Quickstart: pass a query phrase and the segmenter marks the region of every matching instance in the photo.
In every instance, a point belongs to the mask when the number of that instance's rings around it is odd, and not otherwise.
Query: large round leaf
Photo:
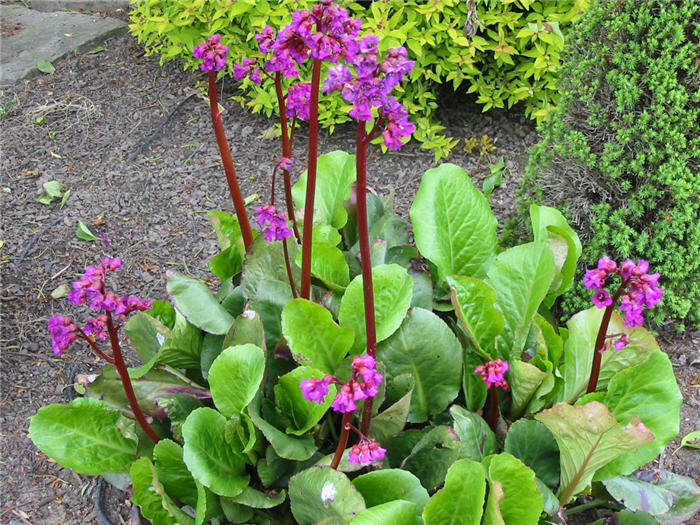
[[[43,407],[30,419],[29,436],[37,447],[47,455],[61,464],[79,473],[96,475],[105,472],[127,472],[136,455],[136,442],[124,436],[117,424],[121,417],[119,412],[107,408],[101,401],[91,398],[77,398],[67,405],[52,404]]]
[[[480,463],[467,459],[456,461],[449,469],[445,481],[445,487],[435,493],[427,504],[423,513],[423,517],[426,525],[441,525],[445,524],[458,525],[469,525],[478,524],[481,519],[486,487],[484,469]]]
[[[457,395],[461,384],[462,362],[462,348],[456,337],[446,324],[432,312],[413,307],[397,332],[378,347],[378,359],[386,365],[387,374],[390,379],[401,374],[411,374],[415,381],[408,422],[422,422],[427,420],[428,416],[442,412]]]
[[[334,245],[326,242],[318,242],[315,238],[312,247],[311,274],[318,278],[329,288],[336,291],[343,291],[349,282],[349,267],[344,254],[341,250]],[[302,263],[302,252],[298,251],[295,260],[297,265],[301,267]]]
[[[395,264],[375,266],[372,270],[372,275],[377,343],[384,340],[397,330],[401,324],[411,303],[413,282],[405,269]],[[357,275],[348,286],[342,299],[338,317],[341,325],[354,328],[357,333],[352,352],[361,353],[366,345],[366,334],[363,283],[362,275]]]
[[[374,525],[378,524],[407,525],[414,525],[418,522],[415,513],[415,504],[405,500],[395,500],[365,509],[355,518],[351,522],[352,525]]]
[[[410,211],[410,215],[416,244],[422,255],[431,261],[438,269],[440,277],[452,274],[480,277],[485,274],[490,260],[495,255],[497,246],[497,221],[486,198],[474,185],[469,175],[460,167],[453,164],[446,163],[425,172]]]
[[[359,476],[352,481],[363,496],[368,507],[374,507],[395,500],[406,500],[415,504],[415,512],[419,517],[429,498],[427,490],[421,485],[419,479],[409,471],[398,469],[384,469],[367,473]]]
[[[193,507],[196,507],[198,497],[198,489],[192,476],[185,464],[183,458],[183,451],[180,445],[169,439],[162,439],[155,446],[153,450],[156,471],[160,481],[169,495]]]
[[[294,435],[302,435],[318,423],[330,406],[335,396],[337,387],[329,384],[329,391],[323,403],[318,403],[307,400],[303,395],[300,386],[302,380],[314,378],[322,378],[325,374],[312,368],[301,366],[280,377],[274,390],[277,403],[281,410],[292,422],[292,426],[286,429],[287,433]]]
[[[226,418],[216,411],[210,408],[204,407],[193,411],[188,417],[183,426],[183,436],[185,440],[183,456],[185,463],[195,479],[217,494],[230,497],[238,495],[248,486],[249,476],[245,474],[245,461],[238,451],[233,450],[225,439]]]
[[[253,344],[246,344],[227,348],[214,360],[209,371],[209,380],[212,398],[216,406],[224,416],[229,417],[234,414],[242,412],[253,399],[259,388],[263,377],[265,366],[265,358],[262,349]]]
[[[491,489],[489,496],[489,501],[496,495],[497,505],[487,505],[485,523],[498,523],[496,516],[501,515],[504,525],[514,525],[537,524],[543,509],[543,497],[537,489],[534,472],[523,464],[520,460],[506,453],[486,457],[483,463]]]
[[[504,451],[509,453],[521,460],[524,464],[533,469],[539,479],[551,488],[555,489],[559,481],[559,449],[552,433],[539,421],[522,419],[515,422],[511,427],[505,439]]]
[[[331,314],[326,308],[305,299],[295,299],[287,303],[282,313],[282,331],[296,361],[330,374],[336,374],[336,369],[352,346],[354,338],[354,331],[348,327],[340,327],[334,322]]]
[[[147,457],[143,457],[133,463],[130,470],[133,492],[132,499],[141,509],[142,514],[150,520],[153,525],[168,525],[175,523],[182,525],[194,525],[194,520],[177,506],[173,500],[166,494],[163,486],[158,478],[155,468]]]
[[[361,495],[345,474],[327,467],[313,467],[296,474],[289,482],[289,493],[292,513],[297,522],[301,525],[310,525],[322,523],[326,525],[340,525],[350,523],[352,519],[365,509],[366,505]]]
[[[182,313],[189,322],[207,332],[214,334],[225,334],[233,322],[233,318],[216,299],[208,287],[203,281],[191,278],[173,271],[167,271],[167,291],[172,298],[178,311]]]

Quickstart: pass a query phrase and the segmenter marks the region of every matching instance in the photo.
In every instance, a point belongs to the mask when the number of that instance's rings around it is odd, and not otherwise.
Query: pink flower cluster
[[[131,312],[151,309],[152,304],[151,300],[142,300],[135,296],[118,296],[112,291],[106,289],[105,278],[108,273],[121,267],[121,260],[117,258],[104,258],[99,265],[86,267],[85,271],[81,279],[72,283],[73,290],[67,295],[69,301],[77,305],[87,304],[89,308],[94,310],[113,313],[123,319]],[[103,313],[89,319],[81,330],[70,316],[55,316],[48,320],[47,324],[51,335],[53,352],[58,354],[67,349],[72,342],[79,337],[91,335],[100,340],[105,340],[108,335],[106,326],[107,320],[107,314]]]
[[[508,362],[500,359],[487,362],[475,368],[474,372],[481,375],[488,388],[494,385],[501,388],[506,389],[508,388],[508,384],[505,378],[505,374],[509,368]]]
[[[369,463],[376,460],[380,460],[384,458],[387,450],[383,448],[373,439],[367,439],[363,438],[359,443],[352,446],[348,454],[348,463],[355,464]]]
[[[271,242],[285,239],[293,234],[289,228],[288,228],[284,214],[271,205],[264,205],[256,208],[256,219],[260,227],[262,227],[264,232],[264,237],[266,241]]]
[[[241,64],[234,63],[233,70],[233,75],[236,80],[240,80],[247,76],[255,83],[259,85],[262,81],[262,70],[258,65],[258,60],[254,58],[244,58]]]
[[[204,60],[200,66],[201,71],[221,70],[226,64],[226,58],[228,51],[228,47],[220,43],[221,37],[219,34],[212,34],[204,41],[193,47],[193,57]]]
[[[620,308],[625,314],[625,326],[632,327],[641,325],[643,321],[643,309],[655,306],[661,299],[663,295],[663,289],[658,286],[659,273],[649,273],[649,263],[641,258],[636,264],[632,259],[627,259],[619,265],[608,257],[604,255],[598,262],[597,268],[587,270],[582,282],[587,288],[595,290],[592,300],[598,308],[604,308],[613,304],[613,298],[605,288],[607,279],[614,274],[619,275],[622,281],[618,293],[620,297]]]
[[[352,412],[357,409],[355,401],[371,398],[378,394],[378,389],[383,377],[376,369],[376,361],[370,354],[354,357],[352,364],[353,374],[349,382],[345,383],[330,375],[319,378],[306,379],[300,382],[300,387],[305,398],[316,403],[322,403],[328,393],[328,388],[331,383],[342,385],[331,405],[332,410],[343,413]]]

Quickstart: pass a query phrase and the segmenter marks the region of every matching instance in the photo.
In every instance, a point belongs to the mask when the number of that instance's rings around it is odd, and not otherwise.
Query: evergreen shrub
[[[621,258],[644,254],[665,278],[662,284],[666,291],[662,303],[652,316],[657,324],[675,317],[696,326],[700,321],[700,140],[700,4],[695,0],[602,0],[595,3],[572,29],[563,61],[560,106],[542,126],[543,138],[532,150],[520,197],[523,216],[532,202],[547,203],[565,211],[585,242],[582,264],[591,264],[602,253]],[[581,282],[563,301],[564,311],[571,312],[584,304]]]
[[[447,83],[477,95],[477,101],[486,111],[492,107],[509,107],[523,101],[527,115],[541,122],[559,99],[555,86],[567,28],[581,15],[589,0],[534,1],[530,0],[447,0],[426,2],[418,0],[385,0],[357,2],[339,0],[338,3],[363,20],[362,34],[373,33],[381,38],[380,50],[402,45],[409,49],[410,58],[416,61],[409,83],[397,95],[408,110],[416,127],[415,137],[425,148],[434,149],[437,158],[445,157],[458,141],[441,133],[444,127],[434,119],[437,85]],[[222,43],[230,48],[230,60],[225,72],[232,74],[232,63],[257,54],[257,43],[253,37],[266,25],[281,27],[289,22],[291,10],[309,8],[309,0],[133,0],[130,29],[150,53],[160,54],[161,61],[182,57],[187,67],[198,67],[190,52],[193,46],[211,33],[222,34]],[[247,80],[243,86],[248,96],[236,99],[256,112],[263,112],[269,116],[277,109],[274,83],[265,79],[260,87]],[[348,121],[348,105],[335,93],[320,107],[320,124],[332,130],[336,124]]]

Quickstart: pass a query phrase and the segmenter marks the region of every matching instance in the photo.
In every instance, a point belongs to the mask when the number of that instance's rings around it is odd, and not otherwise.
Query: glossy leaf
[[[510,418],[514,420],[521,416],[533,396],[543,382],[547,378],[547,373],[541,370],[532,364],[524,362],[518,359],[512,359],[509,363],[510,367],[508,373],[510,389],[513,401],[511,405]]]
[[[253,399],[258,391],[263,378],[265,367],[265,357],[261,348],[251,344],[246,344],[227,348],[214,360],[209,371],[209,383],[213,401],[216,406],[224,416],[229,417],[234,414],[241,413]]]
[[[486,457],[483,463],[491,489],[501,498],[497,498],[497,513],[495,512],[494,503],[488,504],[484,518],[484,523],[499,523],[500,518],[505,525],[536,524],[543,509],[543,499],[537,489],[534,472],[523,464],[520,460],[506,453]]]
[[[412,389],[395,403],[382,412],[374,416],[371,421],[370,432],[370,436],[383,445],[400,432],[405,427],[410,409],[410,405],[413,389]]]
[[[419,479],[409,472],[401,469],[382,469],[363,474],[352,480],[355,486],[363,496],[368,507],[373,507],[396,500],[403,500],[411,502],[415,505],[414,513],[419,518],[429,498],[428,492],[420,483]]]
[[[318,242],[314,239],[312,246],[311,272],[313,276],[319,278],[329,289],[337,291],[343,291],[350,281],[348,264],[342,251],[338,248],[330,243]],[[296,264],[301,268],[302,260],[302,252],[298,251],[296,257]]]
[[[539,479],[552,489],[556,488],[559,482],[559,449],[552,433],[539,421],[522,419],[515,422],[509,430],[505,440],[504,451],[516,457],[533,470]]]
[[[469,352],[464,354],[464,371],[462,381],[466,407],[469,411],[478,412],[484,406],[488,393],[486,385],[480,374],[475,373],[475,369],[479,366],[483,364],[483,361],[473,353]]]
[[[183,460],[183,450],[180,445],[169,439],[162,439],[154,447],[153,454],[157,474],[166,491],[170,496],[179,500],[194,508],[197,504],[198,494],[198,490],[194,480]]]
[[[184,525],[194,525],[194,520],[180,509],[176,505],[165,492],[163,487],[159,481],[155,468],[147,457],[142,457],[131,465],[130,473],[132,480],[133,493],[132,498],[133,502],[139,506],[143,515],[149,519],[153,525],[170,525],[175,522]]]
[[[317,163],[317,173],[314,206],[315,210],[314,219],[327,223],[338,229],[342,228],[347,221],[347,213],[342,202],[350,198],[352,183],[356,181],[355,162],[355,156],[342,151],[334,151],[319,156]],[[305,170],[291,189],[296,208],[302,208],[305,204],[307,179],[307,173]]]
[[[250,507],[260,509],[267,509],[276,507],[283,503],[286,498],[286,491],[282,490],[276,493],[272,491],[269,495],[260,491],[254,489],[250,487],[246,487],[242,493],[230,499],[235,503],[241,504]]]
[[[275,388],[275,397],[282,412],[292,421],[292,425],[286,429],[286,433],[299,436],[304,434],[319,422],[330,406],[336,394],[337,388],[334,384],[329,385],[329,391],[324,402],[319,404],[305,399],[300,387],[300,382],[305,379],[322,378],[325,374],[320,371],[305,366],[301,366],[280,377]]]
[[[444,487],[435,493],[427,504],[423,513],[423,518],[426,525],[441,525],[445,524],[462,525],[471,525],[480,523],[486,488],[486,482],[484,469],[480,463],[467,459],[461,459],[453,464],[448,470]]]
[[[427,420],[428,416],[442,412],[458,393],[461,384],[462,360],[462,348],[454,334],[444,322],[432,312],[418,308],[412,308],[398,331],[378,347],[377,358],[386,365],[389,379],[402,374],[412,374],[415,383],[408,420],[412,422],[422,422]]]
[[[183,426],[184,446],[183,459],[194,478],[217,494],[230,497],[240,494],[248,485],[249,477],[245,472],[245,461],[238,451],[233,450],[224,438],[226,422],[226,418],[216,411],[207,407],[203,407],[192,412]]]
[[[457,405],[453,405],[450,409],[450,413],[453,419],[453,428],[460,441],[460,451],[461,457],[480,462],[486,457],[497,452],[497,444],[495,435],[483,418],[477,414],[467,411],[463,408]]]
[[[136,455],[136,442],[122,434],[119,423],[121,416],[117,411],[111,410],[100,401],[92,398],[77,398],[67,405],[54,404],[41,407],[30,420],[29,437],[42,452],[62,465],[79,473],[96,475],[105,472],[127,472]]]
[[[678,435],[679,429],[682,398],[670,360],[666,354],[658,350],[650,355],[646,362],[618,373],[610,381],[607,392],[602,401],[620,423],[626,423],[638,417],[655,437],[652,442],[619,457],[601,469],[595,476],[596,480],[608,479],[617,475],[629,474],[637,468],[653,460],[664,448],[667,443]]]
[[[233,324],[223,340],[223,347],[228,348],[226,347],[248,344],[252,344],[264,349],[265,348],[264,329],[261,316],[253,310],[247,309],[241,315],[237,316]]]
[[[449,467],[457,460],[461,458],[461,445],[459,437],[450,427],[442,425],[433,428],[423,435],[402,464],[401,467],[415,474],[420,480],[422,485],[429,491],[436,489],[444,482]]]
[[[640,480],[633,476],[619,476],[603,482],[607,491],[614,499],[623,504],[629,509],[634,512],[640,511],[649,513],[654,515],[663,514],[669,511],[673,503],[674,497],[670,491],[647,482]]]
[[[311,525],[319,523],[320,518],[323,517],[323,524],[348,524],[367,507],[359,492],[345,474],[327,467],[312,467],[295,475],[289,482],[289,494],[292,513],[299,525]]]
[[[581,492],[591,481],[595,472],[625,452],[641,447],[654,439],[653,434],[636,418],[624,425],[618,422],[605,405],[597,401],[593,401],[584,405],[572,406],[565,403],[558,403],[553,408],[545,410],[535,416],[537,420],[545,424],[556,440],[560,451],[561,479],[558,494],[561,504],[565,505],[574,496]]]
[[[154,357],[158,352],[164,340],[170,335],[171,331],[168,327],[147,313],[143,312],[138,312],[129,318],[124,327],[127,335],[133,346],[136,350],[142,362],[146,363]]]
[[[175,368],[196,369],[200,369],[202,336],[201,330],[189,322],[180,312],[176,312],[176,317],[174,326],[170,334],[164,341],[158,352],[156,359],[156,363],[161,363],[166,364]]]
[[[490,356],[494,354],[496,337],[504,330],[504,318],[500,311],[495,307],[496,299],[496,291],[480,279],[462,276],[447,276],[447,282],[451,289],[451,298],[456,314],[469,338],[473,348],[482,355]]]
[[[693,479],[688,477],[679,475],[668,471],[661,471],[658,476],[658,480],[655,482],[656,486],[673,493],[673,504],[670,510],[661,515],[657,516],[659,522],[665,525],[680,525],[686,522],[700,510],[700,489]]]
[[[254,424],[263,434],[279,457],[292,460],[301,461],[307,460],[315,453],[317,449],[312,435],[308,434],[302,437],[289,436],[261,417],[259,410],[259,401],[254,401],[248,408],[249,415]]]
[[[496,291],[497,301],[496,306],[502,313],[504,320],[504,328],[497,340],[497,356],[505,360],[509,360],[519,357],[524,347],[532,322],[554,276],[554,259],[550,250],[542,243],[528,243],[511,248],[499,254],[494,261],[485,280]]]
[[[223,351],[224,347],[223,343],[226,336],[210,334],[205,334],[202,340],[202,349],[200,357],[200,368],[203,378],[207,379],[211,365],[216,358]]]
[[[234,319],[221,305],[216,299],[208,287],[203,281],[191,278],[173,271],[167,271],[167,290],[177,309],[189,322],[208,333],[217,334],[226,334]]]
[[[374,298],[376,334],[377,342],[385,340],[398,329],[405,317],[411,302],[412,294],[412,280],[404,268],[394,264],[377,266],[373,270],[372,275]],[[342,299],[338,317],[340,325],[354,328],[356,335],[353,347],[353,353],[363,353],[366,345],[366,332],[364,312],[364,300],[362,280],[362,275],[357,275],[348,286]]]
[[[330,312],[322,306],[305,299],[292,299],[284,308],[282,312],[282,331],[296,361],[330,374],[335,374],[338,367],[352,346],[355,335],[352,328],[338,326],[334,321]]]
[[[283,294],[281,298],[285,302],[293,297],[288,279],[282,242],[267,242],[261,235],[254,242],[246,258],[241,279],[241,285],[244,296],[248,299],[259,298],[263,296],[262,287],[271,281],[278,285],[278,290]],[[300,268],[294,263],[297,250],[297,243],[287,242],[288,251],[294,279],[298,283],[300,279]]]
[[[469,175],[461,168],[453,164],[443,164],[425,172],[410,211],[416,245],[422,255],[436,265],[440,278],[450,275],[481,276],[485,274],[490,261],[496,252],[497,242],[496,232],[497,222],[486,198],[474,185]]]
[[[417,523],[415,513],[415,504],[409,501],[403,500],[394,500],[371,507],[364,510],[356,517],[351,522],[352,525],[375,525],[379,523],[390,523],[393,525],[413,525]]]

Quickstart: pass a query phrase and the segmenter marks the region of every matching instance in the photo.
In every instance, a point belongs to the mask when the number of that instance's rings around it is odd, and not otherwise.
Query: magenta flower
[[[263,229],[264,237],[266,241],[270,242],[282,240],[292,235],[291,231],[287,226],[285,217],[283,213],[278,211],[274,206],[268,205],[263,205],[256,208],[256,219],[258,223]]]
[[[410,137],[415,130],[415,125],[408,120],[408,113],[404,106],[398,103],[393,97],[389,97],[386,103],[381,107],[380,114],[387,120],[386,129],[382,133],[386,147],[397,150],[403,145],[402,138]]]
[[[254,83],[259,84],[263,81],[261,77],[262,72],[261,68],[257,64],[257,59],[253,58],[244,58],[241,64],[234,63],[233,68],[233,75],[236,80],[241,80],[242,78],[249,77]]]
[[[593,269],[587,270],[585,275],[583,281],[584,286],[589,289],[597,289],[603,287],[605,284],[605,279],[608,275],[608,271],[599,268],[597,269]]]
[[[203,71],[220,70],[226,65],[226,56],[228,51],[228,47],[220,44],[221,35],[217,34],[213,34],[208,37],[208,39],[196,45],[193,49],[193,57],[204,60],[199,68]]]
[[[322,403],[327,395],[329,390],[329,386],[333,379],[331,375],[327,375],[322,378],[314,378],[302,380],[300,383],[300,387],[305,398],[309,401],[318,403]]]
[[[331,408],[337,412],[344,413],[356,411],[357,407],[354,402],[354,395],[352,386],[348,383],[342,385],[339,391],[331,405]]]
[[[310,114],[311,83],[301,82],[290,86],[288,90],[286,107],[287,115],[291,118],[297,117],[303,119],[308,119]]]
[[[78,338],[79,330],[72,317],[59,315],[51,318],[46,322],[51,335],[51,341],[53,353],[57,355],[68,348],[73,341]]]
[[[487,362],[475,368],[474,372],[481,375],[488,388],[494,385],[506,389],[508,388],[508,384],[504,377],[509,368],[508,362],[500,359]]]
[[[603,308],[612,304],[612,299],[609,294],[607,290],[603,289],[599,289],[593,294],[592,299],[593,303],[599,308]]]
[[[625,333],[624,333],[620,335],[620,337],[614,342],[614,346],[616,350],[621,350],[630,343],[630,339],[629,334]]]
[[[92,335],[97,339],[101,341],[107,340],[108,333],[106,325],[107,319],[106,314],[101,314],[88,320],[84,326],[83,330],[85,334]]]
[[[286,157],[282,156],[284,157],[281,157],[277,165],[277,167],[285,171],[290,171],[292,170],[294,165],[294,161],[290,158]]]
[[[357,444],[352,446],[348,454],[348,463],[353,464],[358,464],[369,463],[374,461],[384,459],[387,450],[383,448],[373,439],[363,439]]]

